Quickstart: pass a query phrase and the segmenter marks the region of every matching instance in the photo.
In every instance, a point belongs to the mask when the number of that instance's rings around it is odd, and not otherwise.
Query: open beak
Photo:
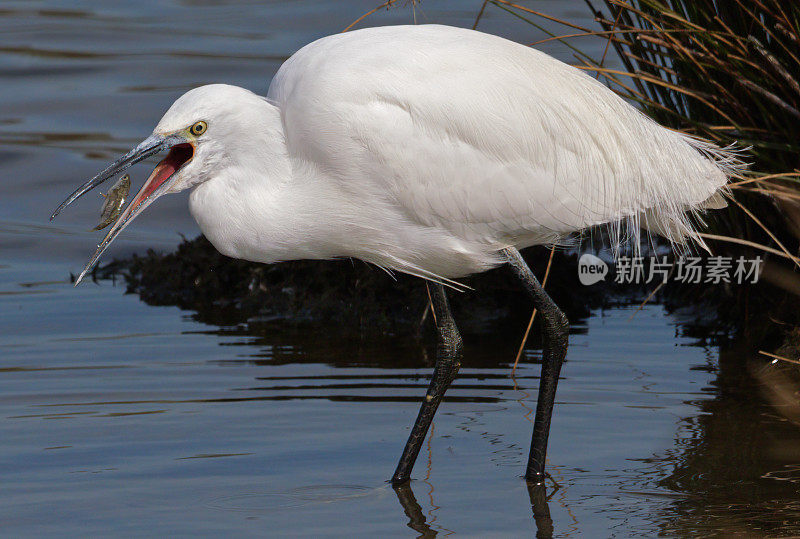
[[[56,209],[52,216],[51,221],[63,209],[85,193],[138,162],[161,151],[169,149],[169,153],[156,167],[132,201],[116,220],[76,280],[75,285],[77,286],[94,265],[105,250],[121,231],[138,215],[157,198],[166,192],[176,171],[191,160],[194,154],[194,147],[184,138],[178,134],[166,135],[154,134],[80,187]]]

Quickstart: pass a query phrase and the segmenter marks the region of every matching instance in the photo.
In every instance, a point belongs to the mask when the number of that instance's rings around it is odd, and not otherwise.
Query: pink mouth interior
[[[133,206],[134,210],[139,204],[145,200],[159,187],[166,181],[182,166],[192,159],[193,155],[193,148],[191,144],[180,144],[173,147],[168,154],[156,167],[148,180],[139,193]]]

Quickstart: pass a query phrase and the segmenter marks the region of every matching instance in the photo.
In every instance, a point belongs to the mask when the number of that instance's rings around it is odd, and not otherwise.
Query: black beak
[[[66,207],[87,192],[135,164],[174,145],[185,141],[173,135],[168,136],[153,134],[133,149],[121,157],[93,178],[85,183],[72,193],[53,213],[50,218],[51,221]]]

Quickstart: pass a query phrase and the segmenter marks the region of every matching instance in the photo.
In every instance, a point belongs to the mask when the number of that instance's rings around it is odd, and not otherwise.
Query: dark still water
[[[99,237],[87,230],[96,223],[101,197],[91,194],[50,224],[48,214],[74,187],[147,135],[169,104],[189,87],[223,81],[263,92],[283,59],[311,39],[339,31],[377,1],[213,2],[23,1],[0,5],[0,457],[0,535],[249,535],[403,537],[434,534],[523,538],[537,533],[529,494],[521,477],[526,459],[539,374],[539,349],[529,348],[514,380],[509,371],[523,327],[508,330],[513,337],[467,337],[464,366],[440,411],[415,468],[411,490],[397,493],[387,485],[427,384],[432,343],[388,337],[348,340],[328,329],[290,330],[265,322],[258,330],[204,325],[176,307],[149,307],[108,280],[72,288],[68,273],[79,271]],[[746,360],[735,350],[721,350],[687,334],[682,322],[654,304],[632,317],[635,306],[598,311],[575,325],[557,401],[550,444],[549,469],[561,486],[547,502],[556,536],[606,537],[800,534],[798,429],[764,401]],[[174,248],[181,236],[197,234],[183,196],[164,197],[120,237],[109,255]],[[471,26],[482,2],[427,0],[416,7],[416,21]],[[545,35],[490,5],[480,28],[527,43]],[[525,3],[583,25],[593,24],[582,1]],[[413,22],[410,6],[378,12],[361,25]],[[552,41],[541,47],[569,62],[572,51]],[[579,41],[592,56],[602,56],[604,42]],[[135,180],[150,171],[151,163],[133,169]]]

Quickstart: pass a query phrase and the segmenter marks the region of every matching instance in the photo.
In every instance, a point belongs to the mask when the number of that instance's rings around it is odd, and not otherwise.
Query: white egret
[[[435,282],[433,298],[439,332],[436,365],[428,391],[392,480],[396,485],[407,481],[434,413],[460,366],[461,339],[449,310],[444,286],[459,287],[453,279],[509,263],[524,283],[544,320],[543,363],[527,478],[542,482],[549,428],[557,383],[568,342],[568,320],[546,294],[517,251],[524,247],[555,242],[593,225],[625,222],[636,239],[641,225],[679,245],[691,239],[702,243],[686,213],[724,205],[719,192],[740,165],[735,154],[659,126],[593,78],[541,52],[492,35],[441,25],[371,28],[327,37],[305,46],[282,65],[264,98],[239,87],[217,84],[193,89],[175,101],[147,139],[74,192],[53,215],[90,189],[146,157],[169,150],[98,247],[77,281],[89,270],[114,238],[158,196],[191,188],[190,210],[205,235],[222,254],[257,262],[352,257]]]

